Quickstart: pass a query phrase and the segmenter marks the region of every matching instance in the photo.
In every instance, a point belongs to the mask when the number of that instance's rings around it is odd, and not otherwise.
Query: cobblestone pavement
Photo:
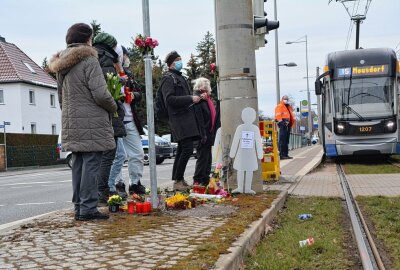
[[[94,232],[99,232],[107,223],[113,221],[79,222],[73,221],[70,211],[65,210],[54,215],[48,216],[1,235],[0,248],[0,269],[105,269],[172,269],[177,262],[192,254],[198,248],[199,244],[210,236],[216,228],[223,225],[226,220],[222,217],[215,218],[209,217],[182,217],[166,224],[157,229],[152,229],[124,238],[96,241]]]

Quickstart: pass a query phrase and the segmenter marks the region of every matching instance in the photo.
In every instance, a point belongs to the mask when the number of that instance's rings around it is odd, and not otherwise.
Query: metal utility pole
[[[150,172],[151,194],[151,200],[153,208],[157,208],[158,204],[157,187],[156,160],[155,143],[154,113],[153,98],[152,71],[152,65],[151,54],[148,52],[144,55],[145,71],[146,98],[147,114],[148,136],[149,146],[149,162]],[[150,27],[149,4],[149,0],[142,0],[143,26],[143,31],[145,36],[150,36]]]
[[[318,128],[319,144],[321,144],[322,138],[321,140],[322,132],[322,120],[321,103],[321,95],[317,95],[317,102],[318,120]],[[319,76],[319,67],[317,67],[316,70],[316,78],[320,77]]]
[[[305,35],[306,53],[306,65],[307,83],[307,90],[308,108],[308,123],[309,139],[311,139],[313,128],[311,110],[311,102],[309,86],[309,81],[308,62],[308,44],[307,35]]]
[[[276,103],[279,104],[280,102],[281,97],[280,94],[280,84],[279,79],[280,81],[279,72],[279,60],[278,41],[278,29],[275,29],[275,59],[276,77]],[[277,0],[274,0],[274,20],[277,21]]]
[[[356,24],[356,44],[355,49],[359,49],[359,43],[360,27],[360,23],[367,17],[359,17],[355,18],[352,18],[353,22],[354,20]]]
[[[228,180],[231,184],[236,186],[236,177],[233,173],[229,156],[230,146],[237,126],[243,123],[241,117],[242,110],[247,107],[251,107],[256,111],[258,117],[258,102],[256,78],[255,51],[255,38],[254,40],[252,1],[228,0],[215,0],[215,13],[217,40],[217,51],[219,67],[219,86],[221,110],[221,136],[224,161],[224,166],[229,165],[228,172]],[[259,169],[253,173],[253,184],[252,189],[257,192],[262,192],[261,167],[259,161]],[[258,118],[254,121],[254,125],[258,123]]]

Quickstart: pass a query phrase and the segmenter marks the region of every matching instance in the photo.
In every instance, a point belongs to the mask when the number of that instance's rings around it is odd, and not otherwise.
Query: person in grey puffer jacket
[[[67,151],[72,151],[72,173],[73,195],[72,201],[75,206],[75,220],[107,219],[109,216],[98,211],[97,206],[98,199],[96,178],[99,168],[102,152],[116,147],[111,122],[110,113],[114,113],[117,109],[117,105],[108,91],[102,71],[97,58],[97,51],[91,47],[93,31],[89,25],[82,23],[73,24],[68,30],[66,37],[67,48],[54,56],[50,61],[49,67],[51,71],[56,73],[60,106],[62,111],[62,147]]]

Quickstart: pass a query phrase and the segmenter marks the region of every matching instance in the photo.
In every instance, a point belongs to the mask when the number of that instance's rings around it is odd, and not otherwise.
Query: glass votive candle
[[[143,213],[144,211],[144,203],[137,203],[136,206],[136,212],[139,213]]]
[[[151,211],[151,203],[149,202],[145,202],[144,205],[144,211],[142,212],[146,213],[150,213]]]
[[[133,214],[135,211],[135,202],[128,202],[128,212],[129,214]]]

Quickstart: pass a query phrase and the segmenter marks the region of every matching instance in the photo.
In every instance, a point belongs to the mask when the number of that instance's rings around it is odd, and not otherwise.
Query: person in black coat
[[[194,182],[204,186],[208,185],[210,178],[212,158],[211,149],[215,139],[216,117],[216,109],[211,98],[211,90],[210,81],[205,78],[200,78],[195,81],[194,88],[194,94],[202,97],[201,101],[194,106],[197,120],[200,131],[201,137],[197,147],[197,158],[194,176],[193,178]]]
[[[189,159],[193,152],[193,141],[200,140],[200,134],[195,115],[193,104],[197,103],[202,99],[198,96],[194,96],[187,81],[182,75],[180,71],[182,68],[182,60],[180,56],[176,51],[173,51],[167,55],[165,61],[169,69],[169,71],[164,75],[163,82],[161,89],[166,107],[168,111],[169,123],[171,130],[173,140],[178,143],[177,151],[174,162],[172,174],[172,180],[175,180],[174,187],[175,190],[184,190],[188,188],[188,185],[184,179],[184,174]]]

